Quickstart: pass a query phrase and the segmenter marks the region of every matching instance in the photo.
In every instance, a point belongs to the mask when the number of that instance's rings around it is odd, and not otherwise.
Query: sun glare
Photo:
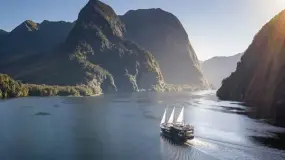
[[[275,0],[275,5],[276,7],[281,9],[285,9],[285,0]]]
[[[285,0],[275,0],[277,4],[285,4]]]

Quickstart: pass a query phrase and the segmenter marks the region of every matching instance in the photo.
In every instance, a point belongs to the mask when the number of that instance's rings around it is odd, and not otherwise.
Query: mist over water
[[[0,101],[0,159],[10,160],[15,159],[67,159],[71,160],[88,159],[159,159],[163,160],[212,159],[285,159],[284,147],[285,142],[282,137],[285,133],[285,129],[273,126],[247,116],[249,109],[238,102],[220,101],[216,98],[214,90],[191,93],[138,93],[118,95],[104,95],[97,97],[54,97],[40,98],[32,97]],[[184,145],[178,145],[160,136],[159,124],[166,105],[171,109],[175,105],[179,111],[183,105],[185,109],[185,122],[195,126],[195,139],[187,141]]]

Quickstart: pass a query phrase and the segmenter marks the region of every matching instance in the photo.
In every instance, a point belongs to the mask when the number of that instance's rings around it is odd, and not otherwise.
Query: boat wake
[[[192,139],[194,140],[187,140],[189,141],[185,142],[185,146],[186,145],[194,147],[205,148],[209,149],[214,150],[218,149],[218,146],[212,143],[207,142],[203,140],[196,138]]]
[[[277,159],[284,159],[284,152],[279,152],[272,150],[266,150],[259,148],[254,148],[243,146],[230,144],[223,142],[217,142],[201,138],[194,137],[196,138],[189,140],[181,145],[175,143],[167,139],[161,138],[161,150],[163,157],[163,159],[170,160],[200,159],[204,160],[205,159],[250,159],[254,160],[263,159]]]
[[[182,144],[178,144],[168,139],[162,138],[161,139],[161,151],[164,160],[180,160],[199,159],[205,160],[210,159],[215,159],[215,158],[211,156],[196,148],[195,149],[195,145],[203,145],[203,142],[200,142],[194,139],[186,142],[187,143]]]

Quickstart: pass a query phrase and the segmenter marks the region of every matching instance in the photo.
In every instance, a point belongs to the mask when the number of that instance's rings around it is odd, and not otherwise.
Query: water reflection
[[[250,137],[253,141],[265,146],[268,146],[273,148],[285,150],[285,132],[279,133],[273,133],[272,131],[273,136],[269,136],[265,137],[261,136],[250,136]]]
[[[96,97],[66,97],[30,98],[16,99],[0,102],[0,159],[10,160],[17,159],[67,159],[71,160],[84,159],[159,159],[203,159],[284,159],[284,129],[276,127],[259,120],[253,119],[247,116],[251,111],[241,104],[236,102],[230,102],[218,101],[211,92],[200,93],[143,93],[120,95],[107,95]],[[159,127],[161,117],[166,105],[185,106],[185,122],[195,125],[195,138],[182,145],[178,145],[160,136]]]

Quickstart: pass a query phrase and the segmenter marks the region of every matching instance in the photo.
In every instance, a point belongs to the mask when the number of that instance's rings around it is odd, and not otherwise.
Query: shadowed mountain
[[[111,7],[97,0],[89,0],[86,6],[80,12],[77,21],[67,37],[66,41],[59,47],[51,53],[44,56],[40,55],[31,57],[25,57],[14,63],[5,65],[4,71],[16,79],[22,80],[29,83],[59,85],[85,85],[100,92],[102,89],[105,92],[117,90],[120,91],[137,91],[140,89],[151,89],[155,86],[161,86],[163,83],[163,78],[158,64],[151,53],[147,52],[136,44],[130,41],[124,40],[125,26],[116,14]],[[22,33],[24,29],[28,35],[31,32],[37,32],[42,27],[29,21],[19,26],[9,34]]]
[[[157,60],[161,68],[162,73],[167,83],[176,84],[186,84],[197,87],[201,88],[205,88],[209,87],[207,82],[203,76],[200,70],[200,65],[195,52],[190,43],[186,32],[178,18],[172,14],[162,10],[163,9],[140,9],[138,10],[133,10],[129,11],[124,15],[120,17],[122,21],[126,24],[126,38],[132,40],[151,52]]]
[[[242,55],[242,53],[227,57],[214,57],[208,60],[201,62],[201,68],[203,73],[209,82],[209,83],[213,85],[213,87],[217,89],[221,86],[222,80],[228,77],[231,73],[235,71],[237,64],[240,59]]]
[[[0,42],[1,44],[4,39],[4,38],[10,33],[5,31],[1,29],[0,30]],[[1,52],[0,51],[0,53],[1,53]]]
[[[254,105],[263,110],[261,113],[265,116],[275,117],[275,121],[284,123],[285,100],[285,71],[284,73],[285,62],[285,11],[283,11],[276,16],[264,26],[262,28],[256,35],[253,41],[242,57],[240,62],[238,63],[236,71],[229,77],[223,81],[222,87],[218,90],[217,94],[221,99],[228,100],[233,100],[244,101],[252,105]]]
[[[0,29],[0,36],[8,35],[10,33],[5,31],[5,30]]]
[[[40,53],[44,52],[48,53],[54,48],[58,46],[59,44],[64,42],[66,38],[73,26],[73,23],[61,21],[55,22],[46,21],[46,20],[39,24],[32,21],[28,20],[18,26],[9,33],[6,33],[5,40],[0,43],[0,53],[7,55],[22,54],[29,54]],[[1,37],[1,30],[0,35]]]

